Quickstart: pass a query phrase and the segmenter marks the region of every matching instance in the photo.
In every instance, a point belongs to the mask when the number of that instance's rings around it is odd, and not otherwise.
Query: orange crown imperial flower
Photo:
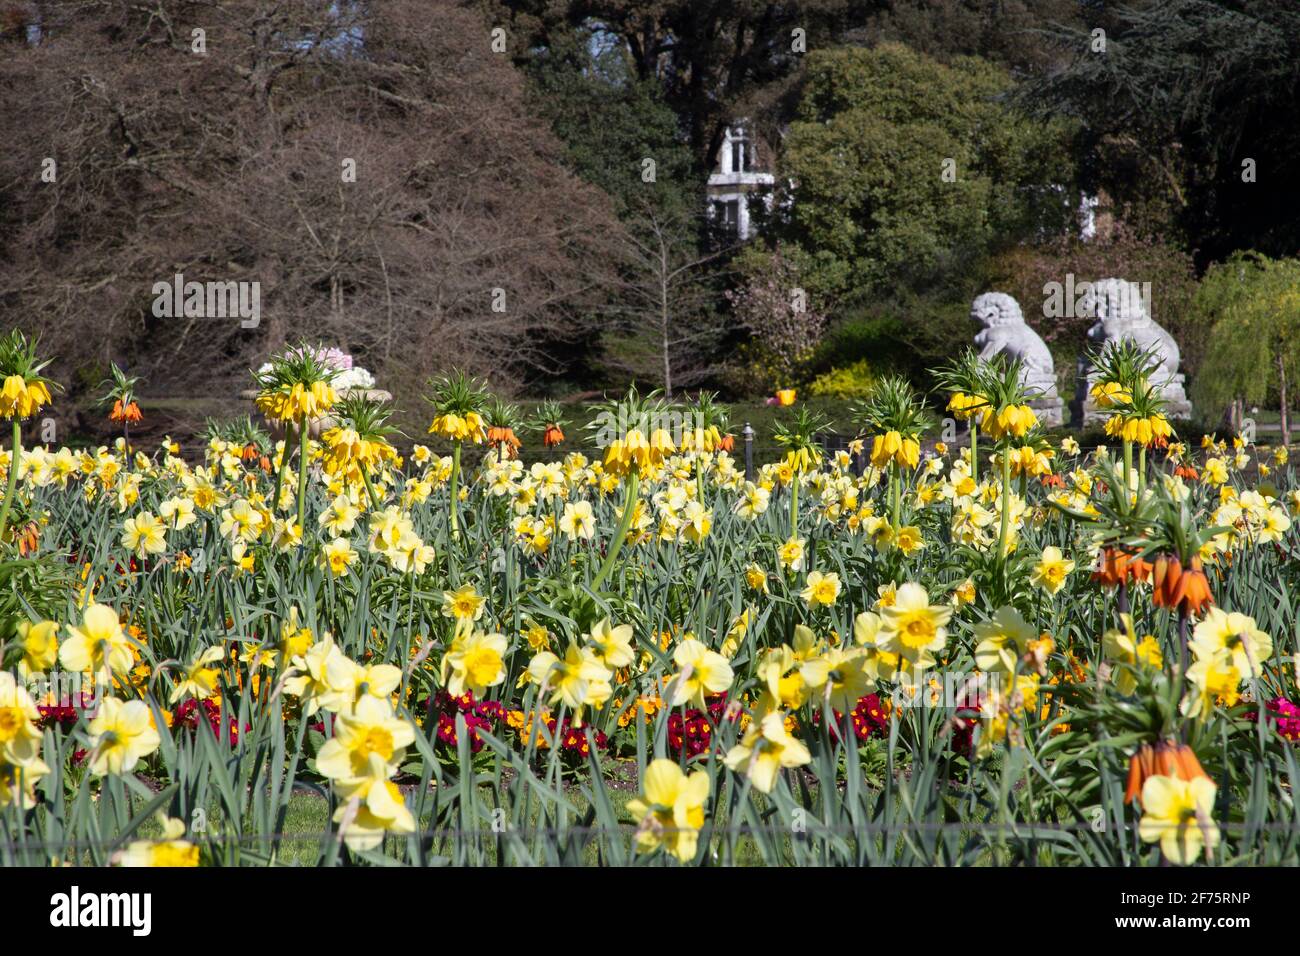
[[[490,426],[487,431],[487,441],[490,446],[506,448],[508,456],[513,456],[522,446],[521,442],[516,436],[512,428],[507,426]]]
[[[142,421],[142,414],[138,404],[134,401],[128,402],[124,405],[121,399],[117,399],[109,415],[110,421],[133,423]]]
[[[1092,579],[1109,588],[1128,581],[1147,581],[1152,571],[1152,563],[1118,548],[1108,547],[1102,553],[1099,567],[1092,572]]]
[[[1158,607],[1178,608],[1184,605],[1190,614],[1199,614],[1208,606],[1214,603],[1200,557],[1194,557],[1186,569],[1175,556],[1159,555],[1153,565],[1153,604]]]
[[[1154,776],[1165,776],[1187,781],[1191,781],[1199,778],[1210,779],[1202,767],[1194,752],[1188,745],[1163,740],[1153,745],[1144,743],[1130,759],[1128,779],[1124,803],[1129,803],[1140,799],[1143,786],[1148,778]]]

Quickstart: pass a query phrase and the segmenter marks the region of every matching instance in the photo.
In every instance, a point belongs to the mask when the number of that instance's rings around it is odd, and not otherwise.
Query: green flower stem
[[[459,526],[458,501],[462,443],[456,442],[453,449],[453,461],[449,484],[450,500],[450,520],[451,538],[459,540]]]
[[[1001,512],[998,547],[999,561],[1005,561],[1008,552],[1010,500],[1011,492],[1011,472],[1009,446],[1003,448],[1000,453],[1002,476],[1001,501]]]
[[[1133,467],[1133,462],[1132,443],[1127,440],[1123,440],[1124,480],[1124,490],[1126,497],[1130,486]]]
[[[300,417],[299,428],[299,480],[297,502],[297,521],[300,528],[302,528],[305,520],[305,502],[307,482],[308,442],[308,420],[305,413]]]
[[[16,494],[19,469],[21,457],[21,424],[19,419],[15,418],[12,423],[12,456],[10,464],[7,488],[2,509],[0,509],[0,543],[4,540],[9,514]]]
[[[901,523],[901,515],[902,481],[899,467],[896,462],[890,464],[891,471],[890,480],[891,522],[893,530],[896,535]]]
[[[973,416],[970,420],[970,450],[971,454],[970,467],[971,476],[973,481],[978,482],[978,472],[979,468],[978,451],[978,422]]]
[[[790,516],[791,538],[797,537],[797,529],[799,510],[799,472],[796,470],[793,475],[791,482],[791,505]]]
[[[288,462],[290,450],[290,435],[289,424],[285,422],[285,433],[279,466],[277,470],[277,474],[274,497],[271,504],[272,513],[279,510],[279,503],[283,488],[285,472]],[[274,451],[274,443],[271,450]]]
[[[1138,494],[1140,499],[1145,487],[1146,475],[1146,454],[1147,450],[1145,445],[1141,445],[1139,449],[1138,480]]]
[[[591,590],[596,591],[612,571],[616,559],[626,538],[631,526],[639,491],[639,473],[635,466],[629,471],[625,487],[623,512],[617,528],[608,548],[606,557],[591,585]]]
[[[372,483],[364,467],[359,467],[359,471],[368,494],[373,509],[375,512],[382,510],[382,504]]]

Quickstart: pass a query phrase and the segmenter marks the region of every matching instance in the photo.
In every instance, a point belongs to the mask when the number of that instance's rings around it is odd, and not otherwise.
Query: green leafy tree
[[[1203,267],[1238,250],[1253,249],[1272,255],[1292,254],[1300,245],[1300,191],[1295,188],[1300,151],[1300,8],[1292,0],[1167,0],[1090,8],[1088,27],[1056,30],[1056,40],[1071,59],[1065,68],[1032,79],[1017,94],[1021,105],[1041,116],[1069,115],[1082,120],[1080,147],[1090,186],[1105,190],[1121,215],[1126,205],[1153,215],[1162,204]],[[1100,23],[1106,31],[1104,50],[1099,49],[1094,31]]]
[[[794,184],[786,221],[776,223],[776,233],[791,239],[802,271],[817,292],[839,299],[877,293],[902,281],[917,288],[934,285],[937,277],[968,271],[998,244],[1063,232],[1072,219],[1073,177],[1064,124],[1031,122],[1014,116],[996,99],[1012,82],[1003,70],[977,58],[959,58],[950,67],[895,43],[870,49],[848,48],[810,54],[797,116],[786,140],[782,171]]]
[[[1202,407],[1213,409],[1229,407],[1232,426],[1240,429],[1244,406],[1266,402],[1272,395],[1279,405],[1284,444],[1290,441],[1290,390],[1300,368],[1300,259],[1275,260],[1252,252],[1238,254],[1208,270],[1199,288],[1193,307],[1212,325],[1206,357],[1193,391]]]
[[[506,24],[518,62],[529,63],[541,56],[572,53],[574,28],[596,28],[626,53],[627,60],[638,79],[659,84],[665,100],[676,114],[697,160],[709,166],[714,160],[725,128],[739,115],[750,115],[772,105],[797,71],[805,51],[820,49],[839,39],[850,26],[864,23],[870,6],[856,0],[634,0],[480,0],[492,17]]]
[[[649,203],[663,214],[697,208],[702,201],[704,175],[680,129],[678,121],[656,80],[639,78],[625,50],[587,28],[574,30],[564,46],[531,65],[535,101],[566,149],[566,164],[585,180],[603,189],[613,200],[620,217],[639,215]]]

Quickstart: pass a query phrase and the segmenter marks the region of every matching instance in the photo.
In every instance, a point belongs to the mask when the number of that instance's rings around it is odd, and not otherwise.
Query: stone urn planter
[[[338,400],[351,396],[360,396],[381,402],[392,401],[392,394],[384,390],[369,388],[351,388],[337,391]],[[318,440],[324,432],[336,426],[339,422],[331,415],[327,414],[309,420],[308,437]],[[282,422],[270,420],[259,412],[259,416],[268,429],[274,440],[285,438],[286,427]],[[240,393],[242,398],[253,402],[259,393],[257,389],[246,389]],[[296,436],[296,429],[291,429],[294,438]]]

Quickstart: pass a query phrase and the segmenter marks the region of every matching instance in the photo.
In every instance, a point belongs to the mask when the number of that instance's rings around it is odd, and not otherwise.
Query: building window
[[[750,153],[751,145],[744,128],[739,127],[731,129],[731,166],[730,173],[743,173],[749,171],[751,165],[750,160]]]
[[[721,229],[732,235],[738,234],[741,228],[740,217],[740,201],[736,199],[715,202],[715,217]]]

